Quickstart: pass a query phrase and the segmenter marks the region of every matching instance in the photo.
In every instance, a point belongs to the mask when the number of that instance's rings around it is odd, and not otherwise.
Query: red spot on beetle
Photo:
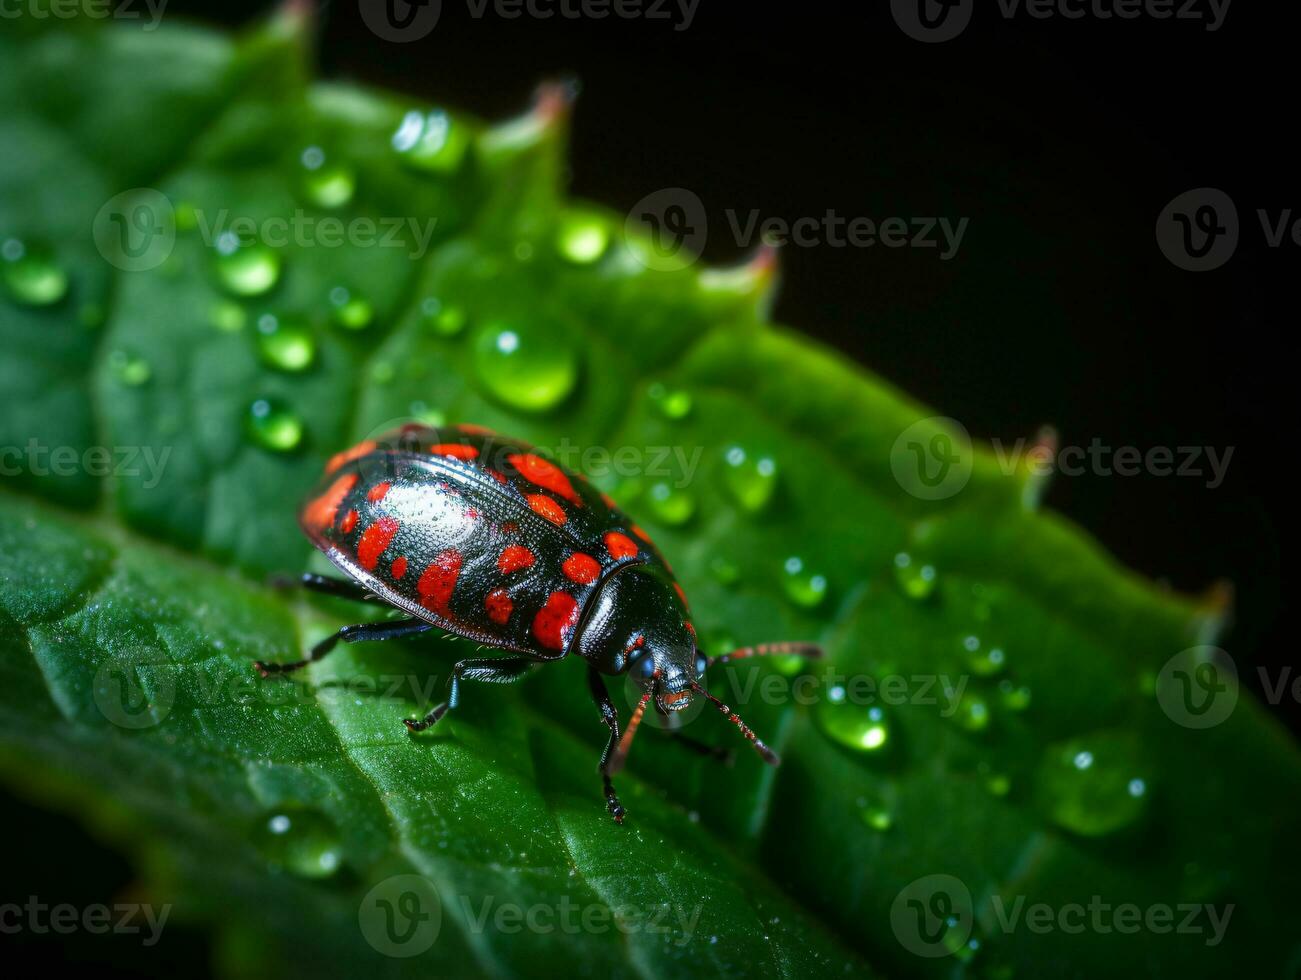
[[[384,481],[373,486],[368,490],[366,495],[368,500],[373,503],[378,503],[382,501],[392,486],[390,481]]]
[[[486,472],[499,483],[506,484],[509,482],[507,477],[498,470],[491,468],[486,468]]]
[[[601,493],[600,497],[604,504],[611,510],[617,510],[618,505],[610,495],[606,493]]]
[[[528,481],[552,492],[578,506],[582,506],[582,501],[565,472],[551,462],[531,453],[508,455],[507,459],[521,474]]]
[[[562,525],[567,521],[567,516],[559,504],[551,498],[541,494],[533,494],[526,497],[527,502],[533,511],[556,525]]]
[[[535,556],[531,550],[521,545],[513,544],[506,547],[498,557],[497,566],[502,575],[506,575],[533,565],[535,561]]]
[[[506,625],[513,611],[513,602],[507,592],[501,588],[487,594],[485,598],[485,609],[490,619],[500,625]]]
[[[339,506],[358,481],[358,475],[354,473],[339,476],[323,494],[313,500],[306,508],[303,515],[304,523],[313,528],[324,531],[334,524]]]
[[[476,424],[462,423],[453,427],[460,432],[472,435],[488,436],[497,434],[490,428]]]
[[[408,559],[404,556],[400,556],[393,561],[390,569],[392,578],[397,579],[401,579],[405,575],[408,565]]]
[[[550,595],[545,606],[537,612],[532,625],[532,630],[539,643],[546,648],[554,650],[563,650],[570,634],[577,622],[580,606],[574,597],[564,592],[554,591]]]
[[[650,545],[651,539],[645,530],[635,524],[631,525],[631,529],[634,534],[643,541]]]
[[[340,531],[344,534],[350,534],[354,529],[359,517],[358,512],[354,509],[350,509],[344,516],[340,524]]]
[[[697,634],[694,625],[689,621],[684,621],[684,625],[693,638],[693,639],[697,638]]]
[[[570,555],[563,563],[562,570],[569,579],[580,584],[589,584],[593,582],[599,577],[601,566],[596,560],[587,554],[577,552]]]
[[[462,554],[455,549],[445,549],[437,555],[418,580],[417,588],[422,606],[438,613],[447,614],[448,607],[458,579],[462,563]]]
[[[675,582],[673,584],[674,589],[685,608],[689,605],[686,595],[679,583]]]
[[[366,528],[357,547],[358,562],[368,571],[374,570],[381,556],[398,532],[400,525],[398,519],[386,516],[380,518]]]
[[[619,559],[635,556],[638,552],[638,546],[628,536],[616,531],[609,531],[604,536],[604,542],[612,558]]]
[[[329,474],[334,472],[347,463],[371,452],[378,446],[374,440],[366,440],[350,448],[334,455],[328,461],[325,472]]]
[[[478,457],[479,451],[476,447],[467,445],[452,443],[440,443],[430,447],[429,452],[434,455],[446,456],[468,461]]]

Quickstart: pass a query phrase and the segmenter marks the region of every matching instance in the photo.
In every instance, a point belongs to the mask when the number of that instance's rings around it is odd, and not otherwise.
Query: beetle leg
[[[297,584],[305,589],[323,594],[360,602],[367,602],[388,605],[385,601],[352,581],[313,573],[303,573]]]
[[[286,663],[267,663],[255,660],[254,666],[263,677],[294,671],[323,658],[340,642],[376,641],[394,639],[417,634],[433,628],[431,624],[417,618],[408,618],[377,623],[344,626],[335,633],[314,645],[304,659]]]
[[[602,719],[609,729],[610,735],[600,760],[599,769],[602,777],[608,811],[617,823],[622,823],[626,815],[626,811],[620,802],[613,786],[610,773],[610,765],[620,738],[618,716],[603,679],[597,669],[588,665],[588,680],[593,699],[601,713]]]
[[[821,647],[811,643],[795,642],[775,642],[740,648],[723,654],[707,658],[708,667],[717,664],[727,664],[737,660],[760,656],[795,655],[819,660],[823,654]]]
[[[403,719],[404,723],[411,732],[423,731],[438,722],[446,712],[456,707],[459,702],[460,680],[466,679],[492,683],[512,683],[522,679],[530,667],[538,663],[536,659],[524,656],[470,659],[458,662],[453,666],[448,700],[435,708],[422,720]]]

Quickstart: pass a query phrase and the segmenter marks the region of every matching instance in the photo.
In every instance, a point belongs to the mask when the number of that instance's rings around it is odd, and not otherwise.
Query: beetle
[[[502,656],[460,660],[452,669],[447,700],[422,719],[403,719],[412,733],[429,728],[458,705],[462,680],[508,683],[522,679],[533,665],[575,655],[585,659],[591,694],[609,733],[599,765],[608,812],[620,824],[626,815],[610,779],[622,767],[648,704],[667,720],[701,696],[737,727],[765,762],[777,766],[780,758],[722,701],[706,689],[707,667],[753,656],[785,654],[820,657],[820,648],[808,643],[769,643],[710,657],[700,651],[685,594],[648,534],[584,477],[545,458],[531,445],[470,424],[434,427],[411,422],[334,455],[297,513],[302,531],[347,578],[305,574],[300,584],[313,591],[396,607],[408,617],[342,627],[295,662],[254,664],[263,677],[295,671],[326,656],[338,643],[401,638],[436,629],[503,651]],[[603,676],[630,675],[640,690],[639,700],[622,732]],[[727,754],[682,737],[683,744],[712,756]]]

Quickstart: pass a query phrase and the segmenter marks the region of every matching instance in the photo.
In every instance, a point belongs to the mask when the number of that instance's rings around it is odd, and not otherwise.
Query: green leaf
[[[397,96],[311,81],[297,15],[287,14],[238,42],[191,28],[5,29],[0,44],[0,232],[0,285],[0,435],[6,484],[0,495],[0,773],[16,791],[76,815],[135,859],[153,895],[216,933],[228,973],[697,975],[862,973],[1093,974],[1123,962],[1163,976],[1282,971],[1293,954],[1278,857],[1296,837],[1301,767],[1290,739],[1245,696],[1225,722],[1202,731],[1178,725],[1160,706],[1170,658],[1213,638],[1222,609],[1163,593],[1115,566],[1080,530],[1036,508],[1038,477],[964,445],[947,424],[858,369],[764,320],[773,277],[768,256],[735,270],[647,268],[648,242],[603,208],[567,201],[561,185],[568,93],[552,86],[523,118],[492,127]],[[606,817],[594,765],[604,737],[577,662],[547,666],[519,688],[473,688],[432,734],[411,738],[399,722],[435,702],[465,644],[446,638],[344,647],[294,681],[255,681],[251,661],[291,659],[342,624],[375,616],[343,601],[312,601],[268,587],[269,576],[325,567],[296,530],[294,508],[331,454],[398,418],[470,420],[528,439],[587,469],[652,531],[688,590],[706,648],[787,638],[822,641],[825,664],[743,663],[720,669],[710,683],[784,754],[778,771],[744,753],[724,768],[646,731],[618,783],[631,817],[619,828]],[[1003,918],[1042,902],[1058,911],[1099,898],[1113,907],[1233,906],[1223,938],[1185,930],[1001,926]],[[936,874],[956,877],[972,905],[941,941],[954,955],[929,959],[897,910]],[[414,897],[439,910],[437,937],[412,958],[385,955],[381,904]],[[965,484],[938,500],[900,473],[915,445],[953,452]],[[113,210],[175,243],[147,270],[113,247]],[[691,735],[744,747],[712,712],[691,723]],[[226,235],[247,217],[259,236],[284,227],[268,250]],[[503,366],[494,344],[514,334],[521,366]]]

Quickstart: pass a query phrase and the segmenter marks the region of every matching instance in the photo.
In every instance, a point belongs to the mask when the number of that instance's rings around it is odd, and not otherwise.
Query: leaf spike
[[[1024,511],[1036,511],[1050,483],[1055,469],[1059,445],[1059,438],[1056,429],[1049,425],[1043,425],[1039,429],[1034,441],[1025,456],[1022,466],[1023,483],[1022,494],[1022,504]]]

